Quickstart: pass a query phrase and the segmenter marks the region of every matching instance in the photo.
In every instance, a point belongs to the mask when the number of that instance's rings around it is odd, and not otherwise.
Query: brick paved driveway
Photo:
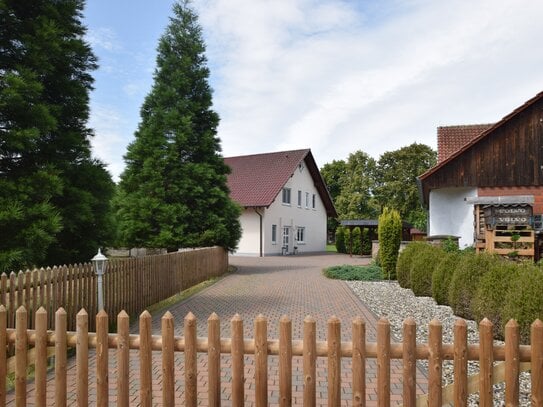
[[[243,318],[245,337],[252,338],[254,317],[262,313],[268,320],[268,338],[278,338],[278,323],[280,316],[287,314],[292,320],[293,338],[301,340],[303,319],[308,314],[316,319],[318,340],[325,340],[326,320],[333,315],[339,317],[342,323],[342,341],[350,340],[351,320],[358,315],[365,319],[368,340],[375,341],[375,326],[377,319],[351,291],[344,282],[325,278],[321,271],[326,266],[342,264],[366,264],[369,260],[337,254],[325,253],[318,255],[304,255],[258,258],[231,256],[230,263],[238,268],[237,272],[227,276],[196,295],[169,308],[175,318],[176,335],[183,336],[183,319],[190,310],[198,319],[198,336],[207,337],[207,319],[212,312],[216,312],[221,320],[221,337],[230,337],[230,320],[237,312]],[[303,392],[302,364],[301,357],[293,357],[293,403],[301,405]],[[326,360],[319,357],[317,368],[317,398],[320,405],[327,405]],[[230,405],[230,357],[223,354],[221,363],[222,405]],[[245,357],[245,382],[246,405],[251,405],[254,398],[254,371],[252,354]],[[136,351],[131,351],[131,405],[139,404],[139,377],[138,355]],[[269,405],[278,405],[277,357],[269,357]],[[161,401],[161,354],[153,352],[153,402],[158,406]],[[207,405],[207,375],[206,354],[199,356],[198,388],[200,404]],[[352,400],[350,365],[350,359],[344,358],[342,369],[342,405],[350,405]],[[374,360],[367,360],[367,405],[376,405],[376,365]],[[391,379],[392,403],[401,403],[401,362],[392,363]],[[176,354],[176,405],[184,405],[183,354]],[[110,353],[110,405],[114,405],[116,384],[115,353],[112,349]],[[69,404],[75,401],[75,361],[71,360],[68,374],[69,393]],[[165,310],[153,315],[153,334],[160,335],[160,318]],[[96,389],[93,376],[90,380],[90,401],[95,401]],[[54,385],[52,376],[47,390],[53,404]],[[94,375],[96,358],[92,357],[88,372]],[[29,384],[29,406],[33,399],[33,386]],[[420,372],[417,379],[423,386],[426,380]],[[137,325],[132,329],[137,333]]]

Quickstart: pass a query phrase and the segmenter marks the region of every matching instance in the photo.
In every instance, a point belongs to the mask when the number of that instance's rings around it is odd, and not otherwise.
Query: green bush
[[[510,319],[516,319],[520,327],[520,332],[522,343],[528,343],[529,341],[531,324],[537,319],[543,320],[543,271],[538,267],[534,265],[525,265],[519,268],[518,276],[512,282],[509,290],[505,296],[505,303],[503,311],[503,321],[504,323]]]
[[[441,305],[448,305],[449,288],[451,279],[456,268],[457,268],[461,258],[461,254],[458,252],[448,252],[444,249],[447,252],[437,266],[432,276],[432,296],[437,303]]]
[[[335,241],[336,249],[338,253],[346,253],[345,240],[345,232],[343,227],[337,227],[335,234]]]
[[[474,319],[471,304],[480,279],[490,268],[492,263],[497,261],[497,257],[486,253],[477,254],[473,253],[466,253],[461,258],[461,260],[457,268],[454,272],[450,283],[449,296],[449,304],[456,315],[468,319]]]
[[[383,277],[387,279],[396,279],[396,266],[401,239],[402,229],[402,222],[398,211],[385,207],[382,213],[379,217],[378,224],[378,234],[380,250],[380,261],[383,272]]]
[[[344,238],[345,244],[344,242],[345,248],[345,253],[351,253],[351,232],[350,228],[344,228]]]
[[[361,231],[359,227],[355,227],[353,230],[352,235],[352,243],[353,245],[352,250],[352,254],[360,255],[362,254],[361,249]]]
[[[485,317],[489,319],[493,324],[494,337],[503,339],[504,329],[504,322],[502,319],[504,303],[504,293],[508,292],[510,286],[514,280],[518,278],[520,268],[518,264],[508,261],[500,259],[491,263],[489,270],[480,278],[472,303],[472,312],[476,321],[480,321]]]
[[[437,266],[443,258],[445,253],[441,247],[431,245],[427,244],[412,260],[410,271],[410,282],[413,293],[417,296],[432,296],[432,276]]]
[[[345,265],[329,267],[324,270],[324,275],[330,278],[334,279],[349,280],[372,281],[380,280],[382,271],[375,263],[373,263],[367,266],[359,266]]]
[[[404,288],[410,288],[410,278],[411,266],[413,259],[417,256],[420,251],[425,249],[428,244],[424,242],[412,242],[407,245],[399,255],[396,267],[396,274],[399,285]]]
[[[369,229],[365,228],[362,231],[362,250],[361,254],[364,255],[371,255],[372,245],[372,243],[369,237]]]

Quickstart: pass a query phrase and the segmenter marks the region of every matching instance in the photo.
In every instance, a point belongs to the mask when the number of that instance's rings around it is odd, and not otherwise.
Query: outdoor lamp
[[[97,280],[98,286],[98,311],[102,310],[104,309],[103,296],[103,274],[105,273],[107,262],[108,261],[107,257],[102,254],[99,247],[97,254],[90,260],[93,262],[95,272],[98,277],[98,282]]]

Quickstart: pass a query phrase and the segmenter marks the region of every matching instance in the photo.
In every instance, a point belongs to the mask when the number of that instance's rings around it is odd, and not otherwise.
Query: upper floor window
[[[306,192],[305,197],[305,207],[308,208],[309,208],[309,194],[310,193]]]
[[[316,196],[314,193],[312,196],[312,208],[315,209],[316,207]]]
[[[282,193],[282,203],[290,205],[291,203],[291,189],[289,188],[283,188]]]
[[[302,191],[300,190],[298,190],[297,201],[297,206],[300,207],[302,206]]]

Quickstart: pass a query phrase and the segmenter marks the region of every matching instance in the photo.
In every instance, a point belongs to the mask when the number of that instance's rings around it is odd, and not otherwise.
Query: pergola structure
[[[353,244],[352,239],[352,232],[355,227],[364,228],[368,229],[368,237],[370,241],[378,239],[378,235],[377,231],[378,227],[378,220],[370,219],[355,219],[351,220],[341,220],[341,226],[349,228],[350,232],[349,253],[352,257],[352,248]],[[407,222],[402,221],[402,240],[407,241],[411,240],[410,230],[413,226]]]

